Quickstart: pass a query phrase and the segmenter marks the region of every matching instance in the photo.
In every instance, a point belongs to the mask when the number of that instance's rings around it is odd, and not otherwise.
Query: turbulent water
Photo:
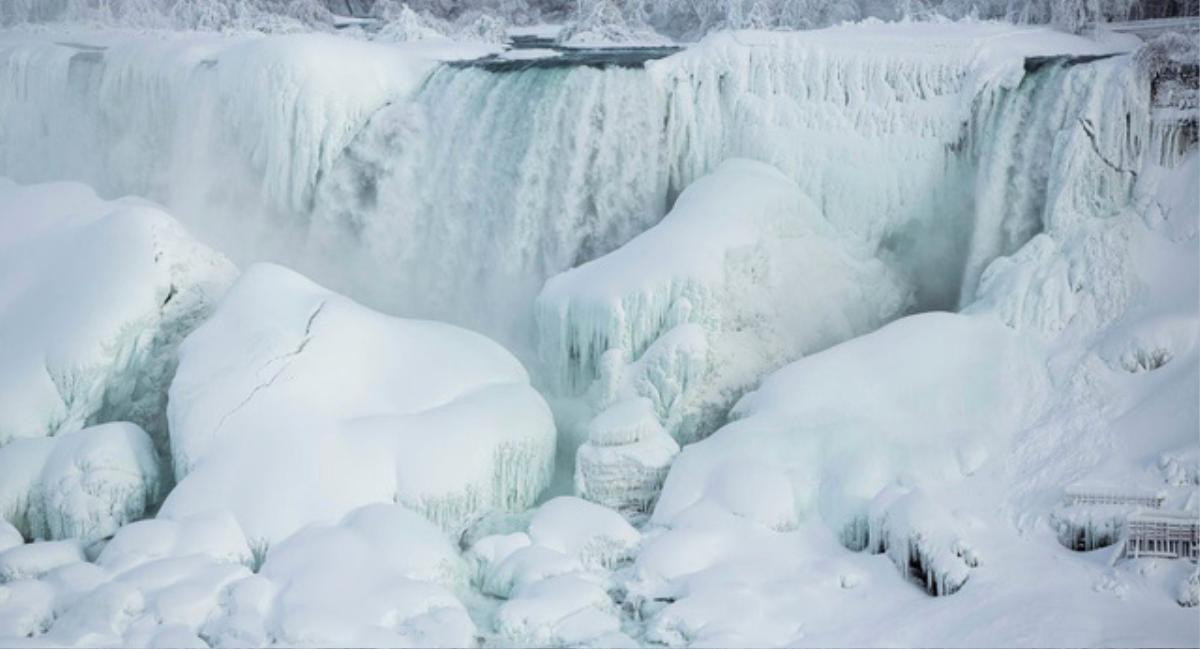
[[[379,60],[378,50],[351,53],[353,66],[307,65],[334,54],[336,39],[320,37],[295,61],[287,39],[157,41],[109,47],[16,40],[0,43],[0,173],[25,181],[70,177],[85,180],[107,195],[138,194],[165,201],[200,232],[243,260],[274,258],[294,264],[343,290],[396,313],[452,320],[484,331],[520,350],[529,349],[531,301],[546,278],[611,250],[661,219],[680,190],[731,156],[769,161],[797,182],[836,228],[871,245],[912,283],[919,309],[952,308],[971,299],[979,275],[990,259],[1013,251],[1041,229],[1046,206],[1063,192],[1061,172],[1077,153],[1065,140],[1086,136],[1111,170],[1100,167],[1098,202],[1127,200],[1129,159],[1147,136],[1145,88],[1121,64],[1044,61],[1022,75],[984,76],[970,52],[901,51],[884,57],[783,36],[742,43],[737,35],[722,35],[686,52],[639,67],[588,65],[511,69],[447,64],[413,72]],[[1107,100],[1128,104],[1127,119],[1087,122],[1087,110]]]

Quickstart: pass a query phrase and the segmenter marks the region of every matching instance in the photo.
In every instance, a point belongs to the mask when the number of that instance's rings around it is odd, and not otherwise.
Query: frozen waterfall
[[[762,160],[786,172],[840,232],[869,248],[911,284],[918,309],[955,307],[971,295],[979,273],[993,257],[1010,252],[1040,230],[1043,208],[1061,189],[1052,168],[1012,174],[1049,146],[1057,166],[1078,154],[1063,138],[1089,137],[1099,157],[1115,166],[1099,200],[1124,200],[1129,188],[1116,176],[1147,137],[1146,110],[1127,109],[1129,119],[1087,124],[1078,115],[1096,101],[1145,104],[1141,84],[1088,83],[1096,75],[1121,75],[1120,66],[1059,61],[1026,71],[1026,57],[1055,53],[1054,40],[1041,51],[1005,43],[1006,27],[984,24],[930,48],[861,52],[829,32],[717,34],[685,52],[636,67],[589,65],[515,69],[439,64],[377,45],[315,35],[263,38],[190,34],[53,41],[39,34],[7,35],[0,43],[0,173],[27,182],[67,176],[94,184],[104,195],[140,194],[165,202],[199,234],[244,262],[266,259],[288,263],[375,306],[407,316],[436,317],[480,329],[527,355],[533,344],[530,303],[547,277],[611,251],[661,219],[681,190],[731,156]],[[1012,185],[1019,202],[999,205],[985,177]],[[1001,55],[976,56],[982,43]]]

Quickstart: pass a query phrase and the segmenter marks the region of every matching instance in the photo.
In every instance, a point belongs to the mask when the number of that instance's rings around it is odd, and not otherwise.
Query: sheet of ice
[[[85,186],[64,183],[22,186],[0,179],[0,369],[0,448],[15,439],[51,436],[108,421],[133,421],[150,432],[161,454],[166,457],[165,399],[167,386],[174,371],[176,345],[207,315],[236,272],[228,259],[194,241],[169,215],[140,200],[102,201]]]
[[[549,409],[529,384],[525,369],[509,353],[480,335],[438,323],[393,318],[372,311],[277,265],[256,265],[248,269],[216,311],[180,348],[180,368],[171,387],[169,414],[174,465],[180,482],[165,502],[159,515],[172,519],[215,508],[232,510],[252,543],[274,543],[311,522],[332,522],[353,508],[370,503],[397,502],[413,508],[449,530],[460,531],[475,518],[492,510],[516,511],[530,506],[549,482],[555,447],[555,428]]]

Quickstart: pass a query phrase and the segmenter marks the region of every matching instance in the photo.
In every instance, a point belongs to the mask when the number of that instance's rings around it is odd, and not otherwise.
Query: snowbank
[[[651,347],[678,327],[695,324],[699,353],[675,372],[647,368],[643,381],[627,377],[632,386],[618,390],[650,398],[663,425],[680,441],[692,441],[712,429],[732,401],[766,371],[783,361],[874,329],[907,305],[907,290],[870,252],[837,235],[817,209],[786,176],[766,165],[745,159],[726,162],[718,171],[688,187],[662,222],[612,253],[549,280],[536,302],[541,355],[564,393],[582,393],[598,375],[601,356],[613,350],[624,363],[652,356]]]
[[[174,465],[179,482],[159,514],[172,519],[214,508],[231,510],[253,542],[275,542],[310,522],[333,521],[359,505],[380,502],[401,502],[450,530],[461,530],[476,517],[494,509],[514,511],[529,507],[551,478],[556,432],[548,407],[529,385],[526,371],[510,354],[482,336],[437,323],[398,319],[375,313],[280,266],[254,265],[244,274],[210,320],[185,341],[180,350],[180,368],[171,387],[169,414]]]

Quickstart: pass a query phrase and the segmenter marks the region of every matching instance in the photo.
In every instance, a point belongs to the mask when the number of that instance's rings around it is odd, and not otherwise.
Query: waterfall
[[[860,51],[818,31],[794,34],[727,33],[640,68],[577,66],[496,71],[465,65],[434,65],[383,46],[318,35],[271,37],[178,36],[129,38],[96,44],[55,43],[38,34],[0,38],[0,173],[25,182],[67,177],[92,183],[106,197],[134,193],[165,202],[195,231],[241,261],[280,260],[379,308],[404,315],[444,319],[474,327],[525,353],[531,349],[531,300],[546,278],[615,249],[662,218],[680,191],[730,157],[758,159],[779,168],[794,180],[839,231],[861,242],[911,282],[920,309],[956,307],[992,258],[1012,251],[1041,229],[1046,204],[1064,193],[1049,171],[1025,163],[1068,164],[1063,128],[1078,137],[1111,136],[1099,123],[1076,127],[1083,106],[1110,99],[1133,104],[1145,98],[1093,78],[1105,64],[1054,64],[1022,74],[1023,56],[980,57],[978,37],[953,38],[942,47]],[[1121,199],[1120,183],[1104,180],[1104,201]],[[1132,111],[1128,133],[1140,132],[1144,113]],[[1102,147],[1121,166],[1127,154]]]

